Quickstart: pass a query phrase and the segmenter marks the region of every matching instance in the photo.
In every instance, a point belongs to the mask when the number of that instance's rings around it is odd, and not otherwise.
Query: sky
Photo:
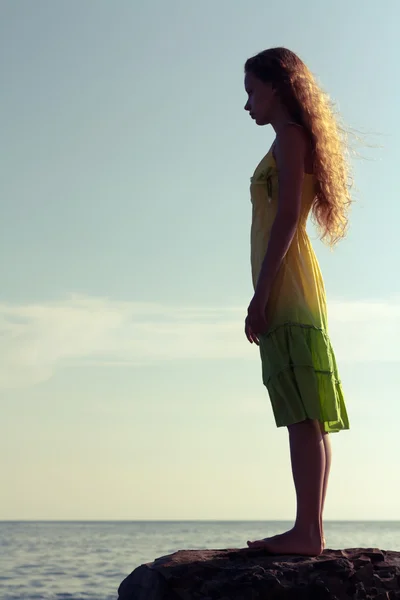
[[[274,139],[271,128],[257,127],[244,112],[243,66],[246,58],[265,48],[283,44],[299,54],[337,105],[348,127],[362,133],[352,162],[356,185],[349,234],[332,253],[309,228],[326,284],[331,334],[346,397],[352,430],[331,435],[334,455],[325,513],[326,520],[398,520],[399,514],[400,313],[398,168],[400,164],[398,102],[400,96],[398,28],[400,5],[396,0],[373,3],[362,0],[254,2],[169,0],[61,1],[3,0],[0,4],[1,121],[0,170],[0,469],[1,475],[0,520],[295,519],[295,502],[286,429],[276,429],[267,392],[262,383],[259,353],[244,337],[243,322],[252,293],[249,256],[250,176]]]

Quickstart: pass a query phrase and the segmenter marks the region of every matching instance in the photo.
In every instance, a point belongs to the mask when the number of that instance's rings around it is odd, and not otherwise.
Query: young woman
[[[269,538],[247,543],[251,547],[260,547],[271,553],[319,556],[324,549],[323,512],[331,461],[330,432],[337,432],[350,427],[334,354],[328,335],[325,290],[319,266],[306,231],[307,218],[311,212],[320,230],[321,237],[333,245],[344,236],[347,224],[347,211],[351,202],[348,179],[349,170],[345,155],[345,145],[329,99],[318,85],[307,67],[296,54],[284,48],[267,49],[246,61],[245,68],[245,87],[248,97],[245,109],[258,126],[271,125],[277,134],[270,150],[257,167],[251,180],[251,197],[253,208],[251,239],[251,258],[254,293],[245,323],[245,332],[249,342],[259,345],[262,364],[263,381],[268,390],[277,427],[287,426],[289,434],[292,468],[297,500],[297,513],[294,527],[288,532]]]

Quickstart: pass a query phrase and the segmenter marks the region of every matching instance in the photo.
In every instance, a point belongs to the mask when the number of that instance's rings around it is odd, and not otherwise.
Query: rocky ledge
[[[119,586],[119,600],[301,600],[345,600],[349,599],[400,600],[400,552],[383,551],[378,549],[326,550],[321,556],[314,558],[295,556],[269,556],[257,549],[197,550],[182,550],[136,568]]]

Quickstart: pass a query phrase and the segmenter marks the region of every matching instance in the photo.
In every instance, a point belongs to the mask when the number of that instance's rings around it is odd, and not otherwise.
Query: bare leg
[[[325,503],[326,496],[329,477],[332,459],[332,452],[330,438],[329,434],[325,432],[322,423],[320,423],[320,428],[325,450],[325,469],[323,487],[322,497],[321,502],[321,521],[320,525],[323,542],[323,547],[325,547],[325,538],[323,528],[323,514]]]
[[[296,490],[297,510],[295,525],[289,532],[254,542],[248,542],[248,547],[261,547],[273,554],[297,554],[315,556],[319,555],[323,550],[321,528],[321,511],[326,463],[325,448],[319,422],[315,420],[308,420],[288,426],[293,477]]]

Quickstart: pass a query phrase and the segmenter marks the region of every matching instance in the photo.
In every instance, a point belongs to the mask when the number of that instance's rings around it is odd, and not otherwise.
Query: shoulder
[[[312,150],[310,137],[306,129],[300,125],[293,123],[288,123],[277,133],[276,138],[275,160],[280,172],[289,171],[293,174],[298,171],[312,172]]]
[[[291,154],[297,152],[305,155],[309,142],[307,133],[303,127],[293,123],[288,123],[277,133],[276,144],[276,150],[279,151]]]

